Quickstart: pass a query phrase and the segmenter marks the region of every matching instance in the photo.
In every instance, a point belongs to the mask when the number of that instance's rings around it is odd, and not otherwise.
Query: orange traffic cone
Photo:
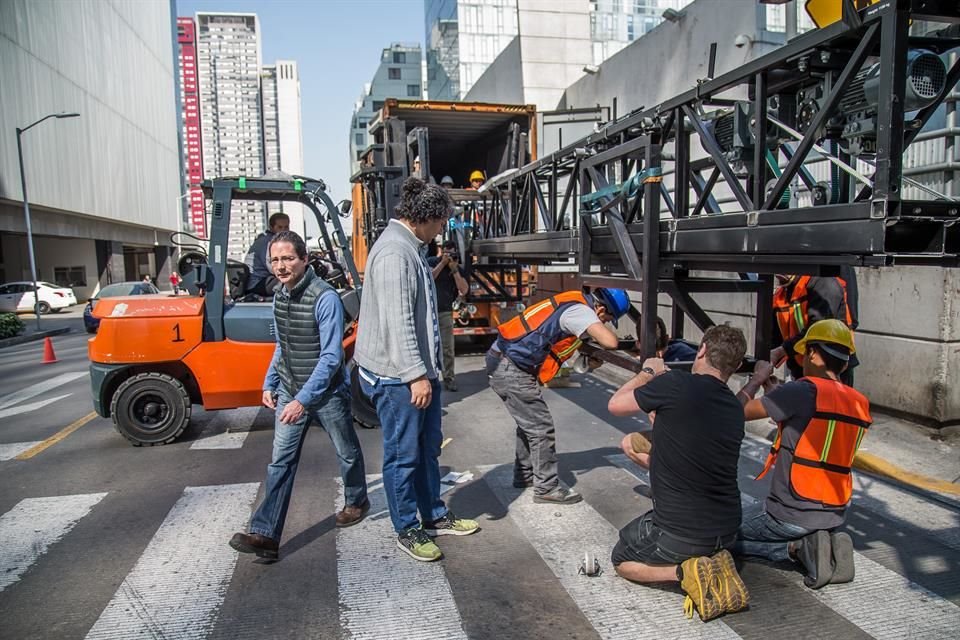
[[[58,361],[54,351],[53,345],[52,341],[50,337],[46,337],[44,341],[44,347],[43,364],[54,363]]]

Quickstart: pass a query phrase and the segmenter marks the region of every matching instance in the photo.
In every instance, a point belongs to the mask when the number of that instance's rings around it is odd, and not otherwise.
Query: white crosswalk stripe
[[[64,373],[25,388],[2,397],[0,397],[0,410],[6,409],[24,401],[73,381],[88,374],[86,371]]]
[[[218,620],[236,570],[237,554],[225,543],[234,531],[245,530],[259,483],[186,487],[112,597],[104,593],[105,607],[86,638],[207,638],[216,627],[227,638],[232,632],[230,619]],[[513,489],[510,464],[480,467],[478,473],[505,509],[508,519],[553,574],[575,604],[569,615],[587,619],[600,638],[737,638],[739,616],[704,623],[683,618],[683,596],[678,589],[666,590],[635,585],[616,576],[606,559],[617,540],[617,529],[588,502],[563,507],[533,503],[531,492]],[[368,476],[371,505],[369,517],[354,527],[335,530],[340,635],[356,639],[466,639],[470,612],[459,608],[444,563],[417,563],[395,548],[396,537],[390,521],[380,475]],[[800,572],[770,567],[795,589],[810,595],[821,605],[877,639],[954,637],[960,625],[960,607],[862,554],[856,556],[856,582],[809,592],[803,585]],[[63,540],[84,517],[109,518],[98,505],[107,493],[24,499],[0,518],[0,595],[41,562],[51,545]],[[649,486],[649,474],[621,454],[606,456],[606,460],[625,473],[611,469],[608,479],[628,492],[633,478]],[[597,578],[578,576],[579,564],[586,550],[599,557],[607,572]],[[297,564],[281,563],[269,570],[297,573]],[[342,482],[330,478],[340,486],[335,509],[343,506]],[[744,494],[744,502],[758,502],[755,497]],[[953,560],[943,559],[947,571]],[[536,606],[534,593],[529,606]]]
[[[396,548],[396,536],[389,516],[381,476],[371,474],[367,479],[371,508],[367,517],[359,524],[337,530],[337,566],[341,619],[344,628],[354,640],[369,640],[466,639],[459,612],[441,562],[424,563],[415,561]],[[342,483],[336,506],[338,512],[343,506]]]
[[[23,574],[46,552],[49,547],[64,537],[107,493],[94,493],[75,495],[24,499],[0,518],[0,575],[0,592],[18,581]]]
[[[619,577],[611,570],[597,577],[586,579],[578,575],[579,563],[587,550],[605,558],[618,540],[618,530],[585,502],[562,506],[533,503],[531,490],[521,491],[512,487],[512,470],[508,464],[494,467],[480,467],[486,481],[530,543],[554,573],[580,610],[603,639],[672,638],[739,638],[721,619],[704,626],[699,620],[688,620],[682,614],[684,597],[681,593],[664,591],[633,584]]]
[[[10,460],[36,445],[39,444],[39,440],[35,442],[24,442],[18,443],[0,444],[0,461]]]
[[[17,415],[32,412],[64,399],[73,394],[68,393],[60,395],[34,402],[21,405],[13,406],[4,409],[0,409],[0,419],[7,418]]]
[[[210,450],[237,449],[242,447],[250,430],[260,411],[260,407],[245,407],[240,409],[218,411],[213,418],[190,448],[194,450]]]
[[[90,639],[116,639],[136,637],[163,638],[205,638],[223,601],[237,561],[237,553],[226,544],[232,532],[245,529],[259,486],[258,482],[218,486],[187,487],[158,530],[142,555],[86,637]]]
[[[906,638],[945,638],[955,634],[960,625],[960,607],[858,553],[855,553],[856,580],[851,584],[831,585],[822,589],[809,591],[821,602],[878,640]],[[649,487],[649,476],[637,470],[644,471],[622,454],[605,457],[612,463],[624,469]],[[799,586],[803,580],[800,572],[789,572],[790,579]],[[759,502],[756,498],[741,492],[741,498],[753,503]],[[896,615],[891,615],[891,608],[896,609]]]

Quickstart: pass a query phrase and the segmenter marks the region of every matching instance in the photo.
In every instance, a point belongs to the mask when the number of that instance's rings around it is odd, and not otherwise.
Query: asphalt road
[[[92,417],[84,333],[55,337],[57,364],[41,365],[42,342],[0,349],[0,638],[643,638],[767,638],[779,632],[806,638],[948,638],[960,630],[960,510],[863,476],[847,524],[857,550],[857,581],[813,592],[802,587],[802,576],[790,567],[749,562],[741,570],[752,596],[750,610],[706,624],[682,616],[683,595],[677,587],[648,588],[617,579],[608,560],[619,528],[651,506],[646,475],[625,461],[617,446],[624,433],[645,427],[641,420],[612,418],[604,410],[611,388],[595,378],[574,376],[574,387],[546,392],[558,427],[561,477],[586,497],[572,508],[533,504],[530,494],[510,487],[514,427],[498,398],[487,387],[478,355],[458,358],[460,393],[445,395],[443,470],[474,474],[444,496],[455,513],[480,520],[482,530],[472,537],[439,539],[446,557],[441,563],[418,564],[396,550],[378,477],[382,452],[378,430],[360,430],[374,507],[368,520],[353,528],[336,530],[332,518],[340,497],[337,464],[328,438],[318,429],[308,435],[277,564],[265,565],[234,553],[226,544],[232,532],[244,529],[257,499],[271,451],[272,415],[265,408],[206,413],[195,407],[193,424],[179,441],[163,447],[133,448],[117,434],[109,420]],[[744,445],[740,469],[745,502],[763,497],[765,483],[752,481],[764,457],[765,443],[750,439]],[[597,578],[576,575],[585,551],[595,554],[605,572]],[[28,459],[15,459],[20,454],[82,422],[80,427]]]

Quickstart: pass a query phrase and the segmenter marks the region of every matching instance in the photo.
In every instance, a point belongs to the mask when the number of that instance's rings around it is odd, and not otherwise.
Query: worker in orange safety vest
[[[551,415],[539,387],[550,381],[559,371],[562,364],[576,353],[583,338],[590,337],[602,348],[615,349],[620,345],[617,336],[605,323],[614,323],[631,308],[627,292],[619,289],[598,288],[591,293],[572,291],[561,293],[531,305],[519,315],[498,327],[498,338],[487,354],[487,370],[491,387],[503,401],[516,423],[516,453],[514,467],[514,487],[534,487],[534,502],[572,505],[583,498],[577,493],[559,482],[556,452],[556,433]]]
[[[758,361],[752,378],[739,392],[747,421],[770,417],[778,423],[778,431],[759,479],[773,469],[770,491],[765,503],[744,514],[735,552],[776,561],[795,560],[803,566],[806,574],[804,583],[814,590],[829,584],[850,582],[854,579],[853,547],[851,537],[838,529],[843,525],[852,494],[852,463],[862,440],[872,421],[868,401],[861,393],[841,382],[840,377],[856,351],[852,332],[844,322],[834,318],[815,322],[793,347],[803,358],[803,378],[777,386],[772,378],[773,366],[767,361]],[[762,386],[766,393],[759,400],[753,397]]]
[[[803,275],[776,274],[779,285],[774,294],[773,307],[775,323],[774,344],[779,345],[771,354],[771,361],[778,366],[785,360],[792,378],[797,379],[802,376],[803,356],[795,351],[794,345],[803,338],[808,328],[818,320],[834,318],[841,320],[852,329],[856,329],[856,280],[852,268],[841,271],[843,277],[822,277]],[[859,363],[854,356],[849,363],[841,379],[852,387],[853,378],[852,371]]]

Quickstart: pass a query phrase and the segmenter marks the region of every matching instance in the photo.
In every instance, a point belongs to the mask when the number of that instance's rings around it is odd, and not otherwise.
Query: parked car
[[[30,312],[34,310],[36,299],[32,282],[20,281],[0,285],[0,312]],[[39,310],[41,314],[57,312],[66,307],[77,304],[77,300],[72,289],[41,281],[37,283],[39,291]]]
[[[99,326],[100,320],[91,314],[99,299],[105,297],[118,297],[140,295],[158,294],[159,290],[152,284],[140,281],[132,281],[111,284],[101,289],[97,295],[89,299],[84,311],[83,316],[85,328],[88,333],[96,333]]]

